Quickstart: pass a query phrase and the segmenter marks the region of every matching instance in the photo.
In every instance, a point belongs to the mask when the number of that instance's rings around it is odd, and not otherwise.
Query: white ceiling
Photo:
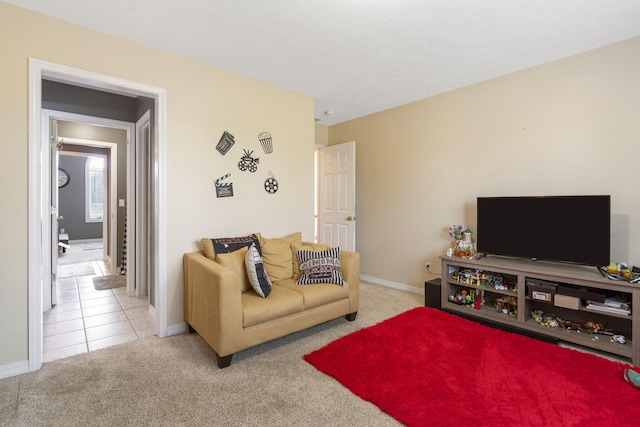
[[[9,3],[240,74],[313,96],[315,100],[315,116],[322,125],[331,125],[414,101],[640,35],[640,0],[253,0],[3,0]]]

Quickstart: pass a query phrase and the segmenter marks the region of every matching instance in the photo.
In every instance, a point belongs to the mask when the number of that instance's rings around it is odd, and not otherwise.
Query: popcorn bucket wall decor
[[[263,149],[266,154],[272,153],[273,151],[272,137],[270,133],[267,132],[263,132],[258,135],[259,142],[261,143]]]

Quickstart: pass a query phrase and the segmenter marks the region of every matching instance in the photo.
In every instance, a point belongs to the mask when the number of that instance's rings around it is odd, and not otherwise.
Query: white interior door
[[[318,209],[318,242],[326,244],[332,247],[339,247],[344,250],[355,251],[356,216],[355,205],[355,192],[356,188],[355,173],[355,141],[325,147],[319,150],[319,167],[318,192],[319,196]]]
[[[51,309],[57,302],[56,285],[57,287],[57,270],[58,252],[59,248],[58,243],[58,224],[60,220],[58,205],[58,188],[61,183],[59,181],[59,159],[58,152],[59,148],[58,139],[58,128],[56,119],[49,120],[50,134],[50,183],[50,208],[51,252],[50,257],[51,261],[49,274],[51,279],[49,286],[43,286],[43,311]]]
[[[132,284],[135,289],[135,297],[150,296],[149,285],[153,269],[153,244],[152,239],[153,235],[152,228],[152,205],[151,196],[153,191],[152,186],[152,177],[153,154],[151,136],[150,110],[148,111],[136,122],[135,163],[135,240],[136,259],[135,278]]]

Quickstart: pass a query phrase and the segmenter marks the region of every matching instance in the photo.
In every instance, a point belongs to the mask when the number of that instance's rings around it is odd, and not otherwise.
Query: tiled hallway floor
[[[43,313],[43,361],[46,362],[119,344],[155,334],[155,323],[146,298],[127,297],[125,287],[103,290],[95,290],[92,279],[96,276],[108,275],[108,266],[102,261],[92,261],[75,264],[58,265],[57,304],[50,310]]]

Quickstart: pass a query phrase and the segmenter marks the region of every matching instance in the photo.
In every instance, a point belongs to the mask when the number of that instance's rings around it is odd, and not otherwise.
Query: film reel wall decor
[[[274,194],[278,191],[279,187],[279,184],[275,177],[271,171],[268,172],[269,177],[265,180],[264,185],[265,191],[270,194]]]

